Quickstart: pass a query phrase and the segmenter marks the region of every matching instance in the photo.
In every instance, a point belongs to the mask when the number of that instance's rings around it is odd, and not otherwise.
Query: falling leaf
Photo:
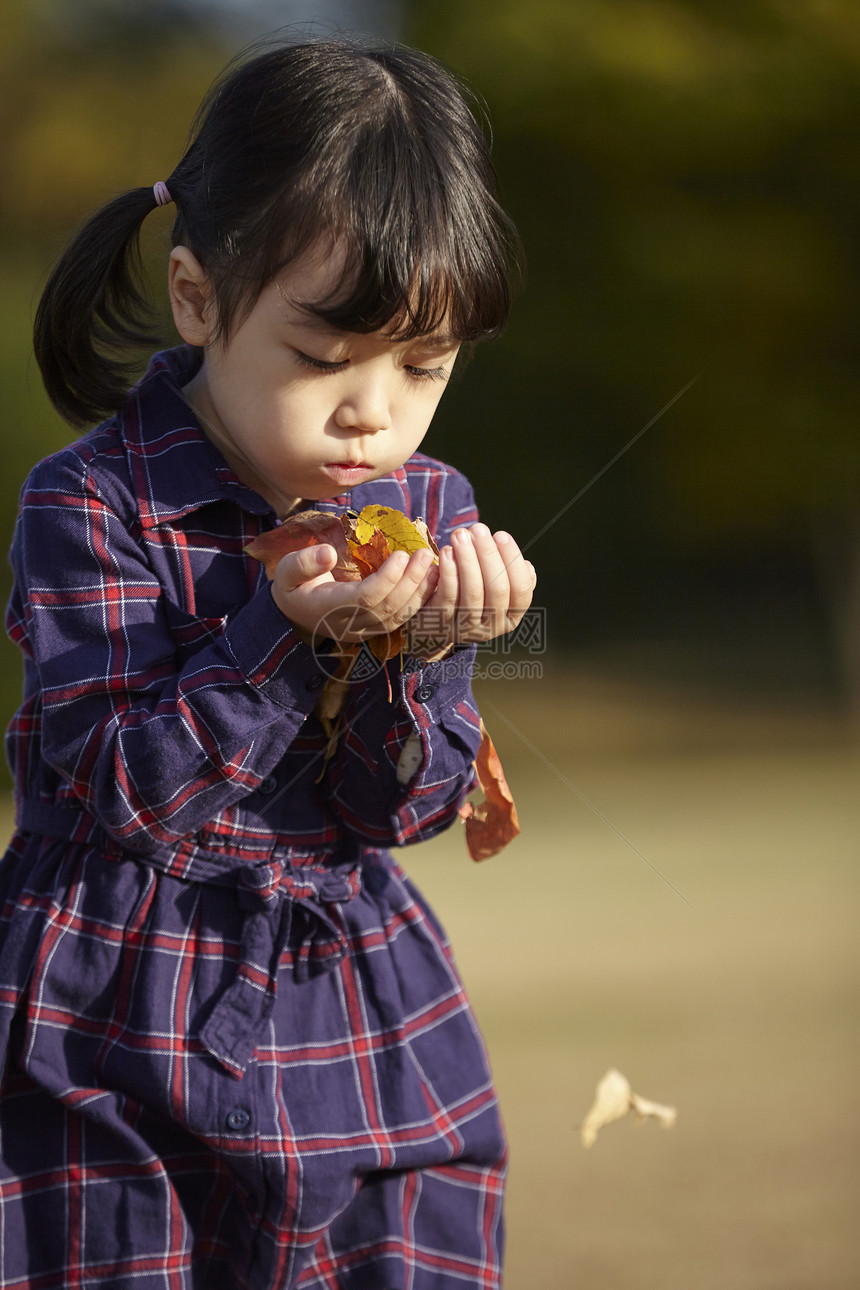
[[[496,854],[520,833],[517,811],[497,753],[488,733],[481,720],[481,742],[474,765],[485,801],[478,804],[467,802],[460,807],[460,815],[465,821],[467,847],[472,860],[483,860]]]
[[[653,1102],[634,1093],[628,1080],[617,1069],[611,1068],[597,1084],[594,1102],[581,1127],[581,1139],[584,1147],[591,1148],[601,1128],[632,1113],[641,1122],[649,1118],[655,1119],[665,1128],[673,1127],[677,1118],[676,1108]]]

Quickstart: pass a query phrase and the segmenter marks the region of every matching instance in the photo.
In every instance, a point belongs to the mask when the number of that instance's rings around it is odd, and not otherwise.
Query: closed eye
[[[424,368],[406,364],[405,369],[413,379],[420,380],[446,380],[448,373],[444,367],[428,368]]]
[[[293,349],[295,356],[300,365],[322,374],[339,372],[348,366],[349,359],[331,361],[315,358],[297,349]],[[413,381],[427,381],[446,380],[448,375],[447,369],[441,366],[431,368],[414,365],[406,364],[403,369]]]
[[[318,372],[325,373],[338,372],[347,366],[347,360],[335,361],[328,361],[314,358],[298,350],[294,350],[295,355],[300,365],[304,366]]]

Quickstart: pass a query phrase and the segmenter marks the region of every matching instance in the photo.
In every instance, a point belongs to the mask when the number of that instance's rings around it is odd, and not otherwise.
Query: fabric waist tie
[[[347,950],[347,934],[341,907],[356,895],[361,885],[358,844],[349,847],[348,859],[341,850],[299,865],[289,860],[243,863],[221,852],[199,853],[178,874],[173,853],[138,854],[111,839],[110,858],[124,857],[159,869],[175,879],[235,888],[243,916],[237,976],[217,1002],[199,1037],[206,1050],[237,1078],[242,1077],[276,1001],[279,968],[291,942],[292,972],[299,983],[320,972],[328,971],[341,961]],[[82,811],[26,799],[19,809],[19,830],[75,843],[93,830],[85,826],[92,819]]]

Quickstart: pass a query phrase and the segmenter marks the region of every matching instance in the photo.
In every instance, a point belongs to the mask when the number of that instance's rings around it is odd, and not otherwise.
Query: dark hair
[[[340,329],[369,333],[393,323],[396,336],[406,339],[433,331],[443,322],[460,341],[496,336],[508,317],[510,276],[518,256],[517,232],[497,202],[488,145],[465,86],[432,58],[408,48],[338,39],[276,47],[230,66],[210,90],[198,114],[187,151],[166,182],[178,209],[172,237],[192,250],[213,283],[219,337],[226,340],[278,272],[324,240],[345,250],[342,278],[329,298],[308,304],[309,310]],[[57,409],[75,425],[88,424],[121,405],[131,377],[127,350],[156,342],[142,285],[138,239],[141,222],[157,204],[151,187],[134,189],[110,202],[83,227],[51,274],[37,312],[34,345],[47,391]]]

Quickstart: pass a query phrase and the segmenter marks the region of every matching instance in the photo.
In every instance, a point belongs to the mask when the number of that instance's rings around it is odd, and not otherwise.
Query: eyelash
[[[295,355],[301,365],[322,374],[338,372],[346,366],[346,361],[332,362],[316,359],[300,351],[294,350]],[[431,368],[423,368],[412,365],[406,365],[404,369],[412,379],[421,382],[431,380],[447,380],[447,372],[443,367]]]

